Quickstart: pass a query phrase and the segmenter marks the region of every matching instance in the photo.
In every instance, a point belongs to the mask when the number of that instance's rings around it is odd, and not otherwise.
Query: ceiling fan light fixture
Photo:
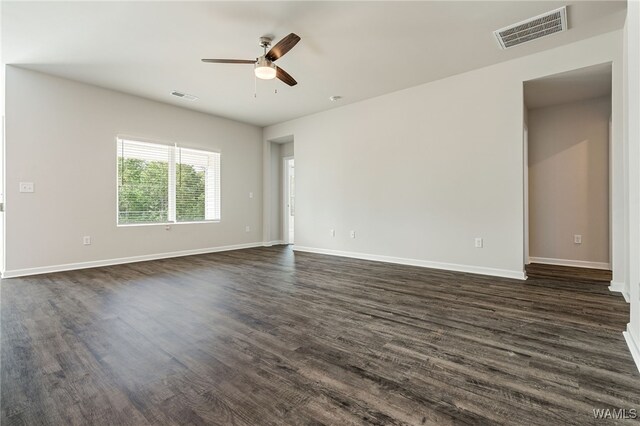
[[[275,64],[264,57],[260,57],[257,61],[255,65],[254,72],[256,77],[264,80],[268,80],[276,78],[277,71]]]

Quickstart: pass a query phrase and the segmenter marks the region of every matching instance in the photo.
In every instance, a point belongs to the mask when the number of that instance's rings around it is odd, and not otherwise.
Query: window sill
[[[211,224],[220,223],[220,220],[207,220],[203,221],[181,222],[174,222],[152,223],[140,223],[122,224],[118,224],[115,226],[124,228],[131,227],[139,227],[158,226],[162,226],[166,227],[167,226],[180,225],[203,224]]]

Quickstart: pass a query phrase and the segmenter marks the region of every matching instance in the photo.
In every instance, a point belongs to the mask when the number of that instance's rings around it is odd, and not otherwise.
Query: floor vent
[[[196,96],[176,91],[172,91],[174,92],[171,92],[171,95],[178,97],[179,97],[186,100],[193,101],[198,99]]]
[[[567,30],[567,23],[566,6],[503,28],[495,31],[494,34],[501,48],[505,49],[541,38],[555,33],[562,32]]]

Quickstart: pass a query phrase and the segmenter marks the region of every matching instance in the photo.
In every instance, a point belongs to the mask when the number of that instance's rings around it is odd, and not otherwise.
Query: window
[[[220,220],[220,154],[216,153],[173,146],[119,138],[117,147],[118,171],[118,224],[124,225],[129,224],[174,223]]]

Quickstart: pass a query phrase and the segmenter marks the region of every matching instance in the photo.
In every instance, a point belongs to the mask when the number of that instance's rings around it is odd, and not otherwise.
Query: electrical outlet
[[[34,191],[34,183],[32,182],[20,182],[19,185],[19,192],[24,193],[33,193]]]
[[[351,230],[350,233],[350,238],[355,239],[356,237],[356,232],[353,230]]]
[[[577,234],[575,235],[574,236],[574,243],[577,244],[582,244],[582,235]]]
[[[250,232],[250,226],[247,225],[245,228],[245,232]]]
[[[336,234],[335,229],[330,229],[330,235],[331,237],[335,237]]]
[[[83,245],[91,245],[91,236],[84,236],[83,239]]]
[[[483,239],[479,237],[477,238],[475,238],[475,248],[483,248]]]

